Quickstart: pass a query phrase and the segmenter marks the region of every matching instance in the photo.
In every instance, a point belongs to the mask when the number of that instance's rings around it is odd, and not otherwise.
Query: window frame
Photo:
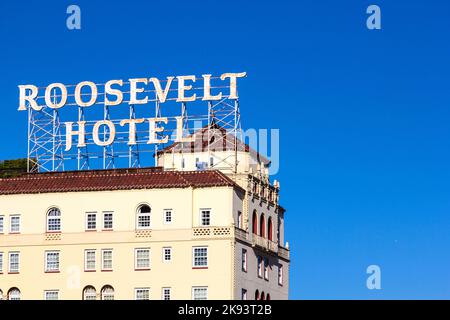
[[[243,248],[242,250],[241,257],[241,267],[243,272],[247,273],[248,271],[248,253],[247,249]]]
[[[56,207],[51,207],[51,208],[47,210],[46,217],[46,233],[59,233],[61,232],[62,222],[62,214],[60,209]],[[50,230],[50,225],[49,221],[51,220],[58,220],[59,226],[59,228],[54,230]],[[54,211],[56,211],[60,214],[57,216],[50,216],[50,213]]]
[[[136,213],[136,230],[148,230],[152,228],[151,223],[151,213],[152,211],[151,206],[145,203],[138,205],[138,207]],[[149,219],[148,226],[141,227],[139,224],[139,218],[142,216],[147,216],[148,214]],[[148,206],[150,210],[148,213],[142,213],[141,210],[143,206]]]
[[[205,227],[210,227],[212,224],[212,212],[211,208],[200,208],[200,226]],[[206,224],[204,223],[204,219],[203,214],[206,213],[207,211],[209,215],[207,219],[208,219],[208,224]]]
[[[151,248],[149,247],[144,247],[142,248],[135,248],[134,253],[134,267],[135,271],[146,271],[151,269]],[[144,251],[148,251],[148,266],[144,267],[138,267],[138,251],[140,251],[140,250]]]
[[[84,287],[82,291],[82,297],[84,301],[90,301],[97,300],[97,292],[94,286],[90,285],[88,285]],[[89,289],[93,289],[93,292],[89,292],[88,295],[89,295],[95,299],[86,299],[87,293],[86,291]]]
[[[241,300],[248,300],[248,293],[247,289],[243,288],[241,288]]]
[[[134,288],[135,295],[134,296],[135,300],[138,301],[143,301],[150,300],[151,296],[150,295],[150,287],[137,287],[139,288]],[[148,299],[138,299],[138,291],[140,290],[149,292],[148,293]]]
[[[257,256],[257,274],[258,278],[263,278],[263,260],[261,256]]]
[[[8,253],[8,273],[11,274],[19,274],[20,272],[20,251],[11,251],[9,252]],[[17,255],[17,270],[12,270],[11,267],[11,256],[13,255]]]
[[[44,297],[43,297],[45,301],[59,300],[59,290],[44,290]],[[49,293],[56,293],[56,299],[48,299],[47,294],[51,294]]]
[[[163,287],[162,290],[162,300],[167,301],[172,300],[172,288],[170,287]],[[166,295],[165,290],[168,290],[168,299],[165,298]]]
[[[171,209],[164,209],[163,214],[163,224],[167,225],[172,224],[173,220],[173,210]],[[170,221],[167,221],[167,218],[168,214],[167,216],[168,212],[170,215],[169,214],[170,218]]]
[[[172,261],[172,247],[163,247],[162,250],[162,257],[163,263],[168,263]],[[166,259],[166,250],[168,250],[171,252],[169,253],[170,259]]]
[[[100,290],[100,299],[103,301],[110,301],[115,300],[115,290],[113,286],[109,285],[104,285]],[[107,295],[112,295],[112,299],[105,299],[106,294]],[[109,289],[113,290],[112,291],[108,292],[105,291]]]
[[[209,258],[208,260],[209,253],[208,246],[196,246],[192,247],[192,268],[195,269],[207,269],[209,264]],[[206,265],[196,265],[196,250],[200,250],[202,249],[206,249]]]
[[[114,227],[114,212],[112,211],[103,211],[102,214],[102,231],[113,231]],[[105,224],[106,221],[105,218],[106,215],[111,215],[111,219],[110,224],[111,222],[111,227],[106,227]]]
[[[264,274],[264,279],[267,281],[269,281],[269,260],[266,256],[263,260]]]
[[[283,280],[284,282],[283,276],[284,278],[283,271],[284,273],[283,269],[283,265],[280,264],[278,267],[278,284],[279,286],[283,286]]]
[[[4,254],[2,250],[0,253],[0,274],[3,274],[3,268],[4,258]]]
[[[44,271],[46,273],[59,273],[60,271],[60,251],[58,250],[47,250],[46,252],[45,250],[44,262],[45,260]],[[51,254],[56,254],[57,259],[56,261],[57,267],[54,269],[49,268],[49,261],[48,256]]]
[[[20,234],[21,232],[21,215],[19,214],[14,214],[9,216],[10,217],[9,222],[9,233],[12,234]],[[13,231],[13,221],[12,223],[13,218],[18,218],[18,229],[17,231]]]
[[[84,252],[84,272],[96,272],[97,266],[97,262],[96,264],[97,258],[97,254],[96,256],[97,250],[95,249],[85,249]],[[88,268],[88,253],[92,253],[93,251],[94,255],[94,267],[92,268]]]
[[[0,215],[0,234],[4,234],[5,219],[4,218],[5,216],[4,215]]]
[[[200,301],[203,300],[208,300],[208,286],[194,286],[193,285],[191,293],[193,295],[191,296],[192,300]],[[206,297],[203,299],[195,299],[195,290],[200,290],[198,289],[203,290],[207,291],[206,292]]]
[[[108,248],[106,249],[101,249],[101,270],[102,272],[109,271],[113,271],[113,255],[114,257],[113,249]],[[110,259],[111,263],[111,267],[106,268],[105,265],[105,252],[109,252],[111,253],[111,257]]]
[[[85,231],[88,232],[96,232],[97,230],[98,225],[97,222],[97,212],[86,212],[85,217]],[[95,216],[95,222],[94,220],[95,226],[95,228],[89,228],[89,216],[91,215]]]

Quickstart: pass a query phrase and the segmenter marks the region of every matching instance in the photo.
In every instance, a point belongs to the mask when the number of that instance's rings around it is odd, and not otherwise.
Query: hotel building
[[[21,299],[78,299],[93,300],[128,299],[224,299],[251,300],[288,299],[290,252],[284,238],[284,210],[279,204],[279,183],[269,181],[267,160],[239,141],[230,145],[220,142],[208,133],[207,143],[176,143],[156,154],[158,166],[150,168],[55,172],[23,175],[15,178],[0,179],[0,299],[16,300]],[[233,171],[226,163],[235,158]],[[219,130],[217,135],[227,135]]]

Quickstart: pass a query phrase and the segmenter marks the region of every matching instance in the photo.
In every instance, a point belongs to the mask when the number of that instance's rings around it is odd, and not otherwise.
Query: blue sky
[[[277,176],[282,186],[281,202],[287,210],[287,236],[292,248],[291,286],[290,297],[294,299],[385,299],[450,298],[450,141],[450,43],[448,39],[450,28],[450,4],[446,1],[304,1],[143,1],[130,0],[122,2],[76,1],[0,1],[0,92],[2,113],[0,159],[26,157],[26,114],[18,112],[18,85],[28,83],[44,85],[54,82],[71,84],[86,80],[101,82],[111,79],[138,77],[247,71],[248,77],[239,83],[242,123],[245,128],[279,128],[281,141],[281,169]],[[366,8],[371,4],[380,5],[382,13],[382,30],[372,32],[366,28]],[[66,27],[66,7],[71,4],[79,5],[82,12],[82,30],[70,32]],[[366,289],[366,267],[373,264],[380,265],[382,274],[382,290]]]

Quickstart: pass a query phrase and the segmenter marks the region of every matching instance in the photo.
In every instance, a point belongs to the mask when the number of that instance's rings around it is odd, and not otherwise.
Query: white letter
[[[84,107],[88,107],[93,105],[96,101],[98,93],[97,90],[97,86],[92,82],[88,81],[84,81],[79,83],[78,83],[75,89],[75,94],[74,92],[75,97],[75,101],[78,106]],[[91,89],[91,99],[87,102],[83,102],[81,95],[81,91],[84,86],[89,86]]]
[[[167,83],[165,88],[164,91],[162,90],[161,85],[159,79],[153,77],[149,79],[152,83],[153,82],[157,95],[158,100],[162,103],[163,103],[166,101],[170,88],[172,82],[174,78],[175,77],[167,77]]]
[[[36,101],[35,100],[38,94],[38,89],[36,86],[32,85],[19,85],[20,94],[19,97],[19,106],[18,110],[21,111],[27,110],[25,102],[26,100],[32,108],[37,111],[39,111],[43,108],[38,106]],[[31,91],[30,95],[26,96],[27,89],[31,90]]]
[[[177,124],[176,127],[176,137],[175,142],[193,142],[194,140],[194,136],[188,137],[183,137],[183,117],[181,116],[175,117],[176,119]]]
[[[78,124],[78,131],[73,131],[72,126],[73,126],[73,122],[67,122],[65,123],[66,127],[66,146],[65,151],[71,150],[72,146],[72,136],[74,135],[78,135],[78,143],[77,147],[84,147],[86,146],[85,141],[85,121],[79,121]]]
[[[211,78],[211,74],[206,74],[202,75],[204,79],[204,95],[202,100],[220,100],[222,97],[222,93],[217,94],[219,95],[212,96],[211,93],[211,82],[210,84]]]
[[[45,99],[46,105],[50,108],[56,109],[60,108],[65,105],[65,104],[67,100],[67,90],[64,84],[60,83],[54,83],[49,85],[46,89],[45,94]],[[53,88],[59,88],[61,91],[61,99],[59,103],[56,103],[56,96],[58,95],[55,95],[55,103],[52,102],[51,97],[51,93]]]
[[[225,80],[226,78],[230,78],[230,93],[228,99],[236,99],[238,98],[237,91],[237,78],[241,78],[246,76],[246,72],[241,72],[243,73],[226,73],[222,74],[220,78],[221,80]]]
[[[368,29],[370,30],[377,29],[381,29],[381,10],[379,6],[375,5],[370,5],[367,9],[366,13],[368,14],[372,14],[372,15],[368,17],[366,24]]]
[[[141,82],[145,84],[148,84],[148,80],[145,78],[141,78],[137,79],[129,79],[130,83],[130,99],[129,104],[145,104],[149,101],[147,96],[142,100],[137,100],[137,93],[139,93],[144,92],[144,88],[137,88],[137,83]]]
[[[190,97],[185,97],[185,94],[184,96],[186,90],[190,90],[192,89],[192,85],[185,85],[185,80],[190,80],[194,82],[195,82],[195,78],[194,74],[189,76],[179,76],[177,77],[178,81],[178,97],[177,102],[182,102],[195,101],[196,97],[196,94],[194,94]]]
[[[142,123],[146,120],[143,118],[139,118],[141,119],[125,119],[120,122],[120,126],[125,126],[123,125],[129,124],[129,140],[128,145],[135,145],[136,143],[136,124],[138,123]]]
[[[97,121],[93,128],[93,140],[96,145],[101,146],[106,146],[112,144],[114,140],[115,136],[115,127],[113,123],[111,121],[107,120]],[[102,125],[106,125],[109,129],[109,136],[107,140],[103,141],[102,142],[99,138],[99,130]]]
[[[377,290],[381,289],[381,271],[379,266],[377,265],[369,265],[366,270],[367,274],[371,274],[368,278],[366,282],[366,285],[369,290],[377,289]]]
[[[105,105],[110,106],[118,105],[122,103],[123,99],[123,94],[121,90],[117,89],[113,89],[112,90],[111,85],[116,84],[123,86],[123,81],[121,80],[109,80],[105,85],[105,90],[106,94],[113,95],[117,97],[118,98],[114,101],[110,101],[105,95]]]
[[[164,131],[164,127],[158,127],[156,126],[156,122],[162,122],[166,124],[168,123],[168,118],[164,117],[165,118],[148,118],[150,126],[149,127],[149,142],[148,140],[147,144],[168,143],[168,138],[167,134],[163,139],[157,139],[156,134],[156,133]]]
[[[77,29],[80,30],[81,28],[81,11],[79,6],[75,5],[71,5],[67,7],[66,13],[69,14],[73,14],[68,17],[66,21],[66,25],[69,30]]]

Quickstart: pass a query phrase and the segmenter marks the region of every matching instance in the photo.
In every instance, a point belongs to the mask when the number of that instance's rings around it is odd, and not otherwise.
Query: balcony
[[[285,259],[290,260],[290,250],[286,248],[279,246],[278,251],[278,255],[281,257]]]
[[[264,238],[254,234],[252,236],[252,246],[261,248],[267,251],[273,252],[274,253],[278,253],[278,243],[275,242]]]

